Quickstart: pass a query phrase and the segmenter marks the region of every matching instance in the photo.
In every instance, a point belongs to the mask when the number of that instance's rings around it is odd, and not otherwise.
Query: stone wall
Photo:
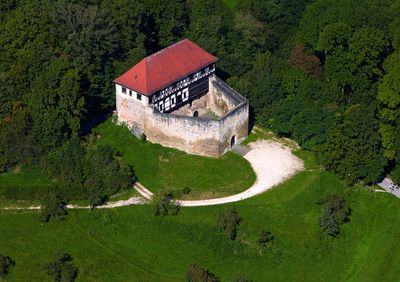
[[[203,115],[204,114],[209,110],[208,106],[210,103],[210,97],[209,93],[205,93],[205,94],[192,101],[192,104],[188,103],[176,110],[170,113],[170,114],[187,116],[193,116],[195,111],[197,111],[199,116]]]
[[[206,106],[216,111],[220,111],[221,116],[218,120],[206,118],[179,115],[179,111],[168,114],[158,112],[157,110],[150,106],[146,106],[134,100],[117,93],[116,98],[118,117],[118,121],[128,126],[133,134],[139,137],[145,136],[150,142],[157,143],[167,147],[171,147],[179,149],[188,153],[213,157],[219,157],[230,149],[230,142],[234,135],[237,143],[241,142],[248,134],[248,122],[249,108],[248,101],[218,78],[214,77],[212,81],[210,81],[212,92],[193,102],[191,106]]]
[[[219,121],[201,118],[175,115],[154,112],[153,115],[146,120],[145,131],[146,137],[149,141],[163,145],[163,146],[177,148],[186,152],[193,154],[215,157],[220,157],[219,142]]]
[[[235,144],[242,142],[248,135],[248,125],[249,109],[249,105],[247,102],[240,105],[236,108],[228,113],[219,120],[219,127],[220,137],[219,135],[220,143],[220,156],[230,150],[232,137],[235,137]]]
[[[118,115],[118,122],[121,124],[125,124],[131,131],[135,136],[140,137],[144,134],[145,116],[145,112],[148,107],[139,102],[138,102],[133,99],[124,96],[117,93],[116,98],[116,107]]]

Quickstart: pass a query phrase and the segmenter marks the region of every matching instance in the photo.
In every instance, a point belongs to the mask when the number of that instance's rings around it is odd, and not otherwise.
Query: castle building
[[[134,135],[154,143],[158,143],[164,146],[176,148],[188,153],[213,157],[219,157],[248,136],[248,128],[249,106],[248,100],[242,96],[215,75],[215,67],[218,59],[188,39],[184,39],[143,59],[115,80],[116,94],[116,108],[118,123],[126,125]]]

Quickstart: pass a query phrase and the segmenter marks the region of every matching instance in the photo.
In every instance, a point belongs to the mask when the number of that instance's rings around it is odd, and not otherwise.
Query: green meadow
[[[305,170],[277,187],[257,197],[236,203],[219,206],[188,208],[182,208],[178,216],[154,217],[151,205],[132,206],[108,210],[69,210],[65,220],[53,220],[46,224],[40,224],[37,211],[0,211],[0,254],[10,256],[17,262],[7,277],[8,281],[50,281],[43,270],[43,265],[51,261],[55,252],[60,249],[71,254],[79,270],[78,281],[183,281],[187,267],[192,263],[200,264],[214,273],[223,281],[230,281],[238,272],[253,281],[396,281],[400,276],[400,244],[398,239],[400,235],[400,200],[383,193],[375,193],[363,187],[349,188],[335,176],[319,168],[311,154],[305,151],[298,150],[294,153],[305,161]],[[245,189],[254,182],[255,176],[248,162],[231,152],[220,159],[215,159],[188,155],[182,152],[139,140],[130,134],[126,128],[115,125],[109,120],[93,130],[92,146],[103,144],[111,145],[119,155],[133,166],[139,181],[152,190],[170,189],[178,195],[183,187],[191,187],[190,197],[203,197],[236,193]],[[344,196],[352,210],[349,222],[341,226],[341,232],[337,238],[331,238],[324,235],[318,225],[320,208],[315,201],[330,192]],[[5,185],[49,185],[50,181],[35,167],[23,167],[20,172],[11,172],[0,175],[0,184]],[[216,222],[219,214],[230,207],[235,207],[242,219],[236,241],[231,241],[217,229]],[[271,231],[276,238],[266,249],[261,250],[257,244],[257,235],[263,229]],[[250,136],[248,141],[276,138],[257,128]],[[125,199],[136,194],[132,191],[117,196],[112,200]],[[11,203],[0,199],[0,207]]]
[[[400,202],[388,194],[372,192],[362,187],[348,188],[332,174],[320,170],[313,164],[311,156],[303,152],[307,170],[298,174],[276,188],[257,197],[233,204],[209,207],[183,208],[177,216],[154,217],[152,207],[148,205],[119,208],[112,210],[70,210],[66,220],[54,220],[47,224],[39,224],[37,212],[5,211],[0,212],[0,253],[11,256],[17,263],[8,276],[9,281],[50,281],[43,271],[43,264],[51,260],[54,252],[60,249],[70,253],[79,269],[78,281],[184,281],[186,268],[191,263],[200,264],[214,273],[223,281],[229,281],[237,272],[254,281],[395,281],[400,277],[400,243],[398,239],[400,235]],[[320,231],[318,223],[320,208],[315,201],[328,192],[343,195],[352,209],[350,222],[341,226],[341,234],[336,238],[328,238]],[[219,213],[233,206],[242,218],[236,241],[231,241],[217,230],[216,223]],[[266,250],[261,252],[256,243],[257,235],[261,229],[270,230],[276,238]]]

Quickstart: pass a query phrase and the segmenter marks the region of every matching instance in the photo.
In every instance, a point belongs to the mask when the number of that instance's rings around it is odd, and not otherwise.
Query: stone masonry
[[[248,128],[249,106],[248,101],[216,76],[212,75],[209,80],[209,90],[206,94],[195,100],[170,113],[161,113],[148,102],[145,98],[141,101],[138,101],[121,92],[119,85],[116,85],[116,99],[118,122],[127,126],[133,134],[140,138],[144,138],[151,142],[174,148],[193,154],[214,157],[219,157],[232,148],[230,145],[238,143],[245,139],[248,135]]]

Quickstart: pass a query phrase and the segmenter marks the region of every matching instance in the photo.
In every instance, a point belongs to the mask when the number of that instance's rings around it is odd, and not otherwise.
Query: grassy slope
[[[52,184],[43,174],[38,167],[28,166],[29,167],[24,167],[17,173],[13,172],[9,172],[0,174],[0,185],[9,186],[46,186]]]
[[[239,271],[255,281],[393,281],[399,278],[400,250],[398,239],[400,235],[399,223],[400,202],[387,194],[356,190],[348,192],[337,178],[327,172],[307,171],[299,174],[279,187],[255,198],[234,204],[243,219],[239,232],[238,242],[231,243],[216,231],[215,224],[218,214],[228,206],[185,208],[177,217],[153,218],[150,206],[135,206],[112,210],[71,211],[65,222],[54,221],[42,226],[37,221],[37,215],[30,213],[0,213],[0,231],[2,235],[0,242],[0,253],[12,256],[18,263],[9,275],[10,281],[28,280],[31,276],[35,281],[44,278],[40,265],[49,260],[54,250],[62,248],[72,254],[80,268],[79,280],[123,281],[170,281],[182,279],[188,263],[195,262],[203,265],[215,273],[225,281]],[[315,205],[315,200],[331,190],[345,195],[353,209],[351,221],[343,227],[340,237],[334,240],[327,239],[321,235],[318,226],[319,207]],[[256,234],[262,227],[271,230],[276,237],[274,244],[264,255],[259,255],[255,243]]]
[[[199,197],[219,196],[233,194],[240,192],[250,187],[255,180],[255,175],[249,163],[244,159],[230,152],[218,159],[189,155],[174,149],[165,148],[159,145],[141,141],[129,133],[127,129],[123,127],[115,125],[109,120],[99,126],[94,131],[101,137],[95,142],[98,144],[106,144],[111,146],[122,153],[124,159],[133,166],[139,181],[148,188],[153,191],[162,189],[175,190],[179,191],[185,187],[190,187],[192,191],[189,196],[198,198]]]

